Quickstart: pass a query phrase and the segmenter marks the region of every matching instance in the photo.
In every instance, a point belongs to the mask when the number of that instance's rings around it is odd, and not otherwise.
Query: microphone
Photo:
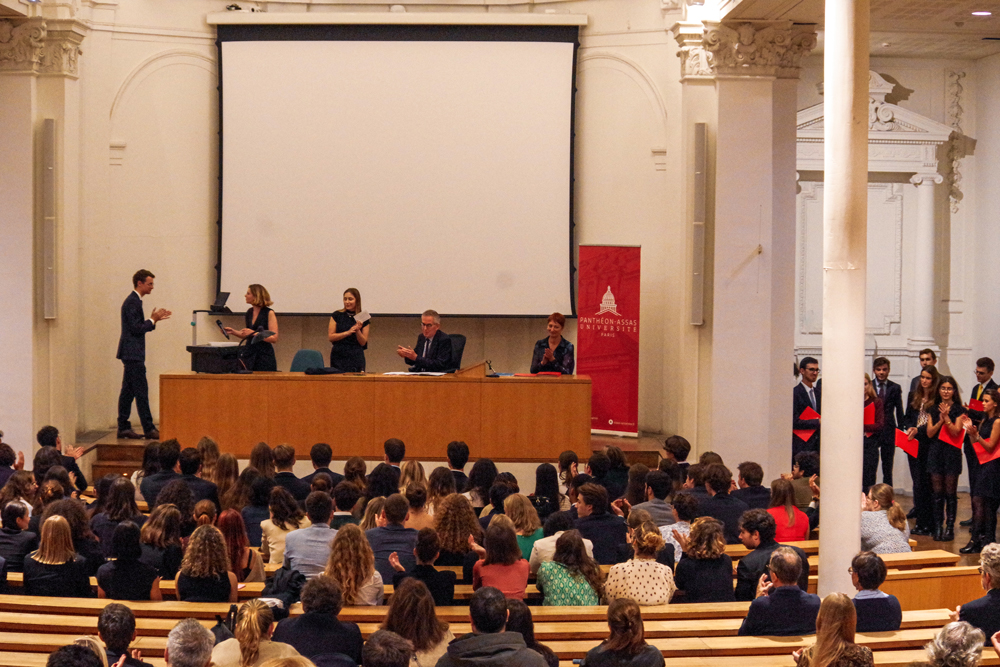
[[[222,332],[228,341],[230,339],[230,335],[226,332],[224,327],[220,319],[217,319],[216,322],[217,325]]]

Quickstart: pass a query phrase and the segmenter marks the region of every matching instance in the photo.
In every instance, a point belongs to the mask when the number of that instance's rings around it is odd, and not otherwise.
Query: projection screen
[[[233,294],[229,305],[239,305],[249,283],[267,286],[279,313],[327,313],[342,306],[341,295],[348,286],[360,289],[365,309],[377,314],[417,314],[430,307],[449,315],[533,316],[572,312],[572,155],[573,99],[577,28],[562,26],[321,26],[220,26],[221,208],[219,289]]]

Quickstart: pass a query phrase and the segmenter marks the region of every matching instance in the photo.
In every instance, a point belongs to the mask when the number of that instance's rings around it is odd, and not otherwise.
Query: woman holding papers
[[[575,364],[574,357],[574,348],[572,344],[561,336],[567,318],[557,311],[549,316],[547,328],[549,333],[547,337],[536,342],[530,368],[530,373],[549,372],[555,372],[572,376]]]
[[[867,492],[870,487],[875,484],[881,443],[879,435],[884,425],[884,407],[873,387],[870,376],[866,372],[864,382],[864,403],[865,411],[863,447],[863,491]],[[870,412],[871,418],[867,417]]]
[[[904,418],[907,429],[907,435],[910,440],[916,440],[918,444],[918,457],[908,457],[913,487],[913,496],[916,522],[912,535],[932,535],[932,495],[929,475],[926,468],[931,439],[926,432],[931,422],[931,414],[934,410],[938,395],[939,374],[935,366],[928,366],[922,369],[916,389],[910,393]]]
[[[348,288],[343,295],[344,308],[332,313],[328,328],[328,339],[332,344],[330,359],[330,366],[338,369],[343,372],[364,372],[366,367],[364,352],[367,348],[370,317],[362,311],[360,291],[355,288]]]
[[[965,433],[958,421],[967,412],[963,407],[958,386],[953,377],[945,376],[940,379],[935,407],[930,410],[930,420],[927,430],[930,441],[927,463],[927,470],[930,475],[933,497],[933,535],[935,541],[952,541],[954,537],[954,525],[957,508],[957,482],[962,470],[962,449]]]
[[[959,553],[979,553],[985,545],[995,541],[997,511],[1000,506],[1000,459],[993,459],[983,463],[972,492],[973,523],[970,532],[971,538],[968,544]],[[985,417],[978,429],[967,415],[960,417],[960,423],[966,430],[981,461],[987,456],[992,456],[1000,445],[1000,428],[995,425],[1000,409],[1000,394],[995,388],[984,392],[982,399]]]
[[[278,327],[275,312],[269,307],[273,304],[265,287],[258,284],[252,284],[248,288],[245,298],[250,307],[246,312],[244,329],[238,331],[226,326],[225,332],[241,339],[248,339],[257,332],[270,331],[274,335],[258,340],[249,340],[241,356],[248,370],[257,371],[277,371],[276,359],[273,346],[278,340]]]

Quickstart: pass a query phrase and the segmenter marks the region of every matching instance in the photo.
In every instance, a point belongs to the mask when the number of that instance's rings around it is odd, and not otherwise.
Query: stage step
[[[94,483],[107,474],[131,476],[133,472],[141,467],[144,449],[149,440],[139,440],[117,439],[116,433],[112,431],[97,439],[93,446],[96,451],[96,460],[92,463],[91,474]]]

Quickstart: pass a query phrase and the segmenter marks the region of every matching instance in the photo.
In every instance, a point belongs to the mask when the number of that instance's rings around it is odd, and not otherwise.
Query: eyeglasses
[[[421,326],[423,328],[428,328],[436,325],[434,324],[436,323],[421,323],[420,327]]]

